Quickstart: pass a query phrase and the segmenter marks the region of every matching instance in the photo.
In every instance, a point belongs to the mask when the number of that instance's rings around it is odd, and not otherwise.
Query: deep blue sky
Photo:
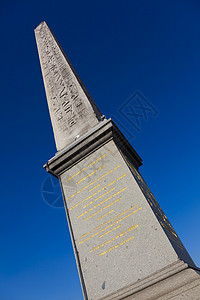
[[[200,166],[200,143],[199,139],[200,117],[200,2],[191,0],[145,1],[66,1],[6,1],[1,2],[0,23],[1,51],[1,127],[1,199],[0,234],[1,238],[0,259],[0,299],[5,300],[80,300],[82,296],[64,210],[50,207],[43,200],[41,194],[41,186],[46,177],[43,165],[56,151],[43,85],[33,30],[44,19],[54,32],[65,51],[102,112],[108,117],[113,116],[120,120],[135,136],[131,143],[143,159],[144,164],[141,168],[141,172],[196,264],[200,267],[200,238],[199,234],[200,224],[200,194],[199,190]],[[150,116],[147,121],[141,120],[141,133],[136,132],[120,114],[119,109],[129,96],[138,89],[160,111],[156,118]]]

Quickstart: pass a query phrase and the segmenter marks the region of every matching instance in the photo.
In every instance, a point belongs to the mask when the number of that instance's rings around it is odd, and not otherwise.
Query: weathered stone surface
[[[198,272],[190,268],[181,271],[174,274],[163,279],[159,278],[159,271],[153,275],[158,277],[156,283],[140,289],[140,291],[135,293],[131,293],[131,290],[129,296],[121,291],[110,297],[103,298],[100,300],[122,300],[120,299],[129,300],[167,300],[171,299],[176,300],[200,300],[200,277]],[[138,285],[143,283],[141,281]]]
[[[82,135],[101,121],[101,114],[85,87],[58,43],[53,34],[45,22],[42,22],[35,30],[35,34],[36,38],[40,61],[45,88],[54,134],[57,150],[60,150],[74,141],[77,137]]]

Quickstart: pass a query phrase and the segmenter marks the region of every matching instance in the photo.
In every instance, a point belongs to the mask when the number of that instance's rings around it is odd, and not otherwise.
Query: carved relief
[[[78,120],[85,116],[87,117],[86,108],[84,101],[79,95],[79,91],[76,84],[73,80],[71,73],[72,72],[68,66],[65,60],[61,54],[61,51],[56,43],[52,37],[47,27],[42,25],[39,31],[39,40],[41,56],[41,63],[45,78],[45,82],[47,87],[48,100],[50,105],[53,116],[54,124],[58,130],[63,132],[68,129],[71,131],[72,126],[77,123]]]

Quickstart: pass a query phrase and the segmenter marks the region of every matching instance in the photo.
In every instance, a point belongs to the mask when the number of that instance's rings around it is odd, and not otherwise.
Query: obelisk
[[[141,159],[111,119],[105,120],[97,107],[49,28],[44,21],[35,29],[35,33],[48,104],[58,153],[45,164],[46,171],[60,179],[69,227],[84,297],[89,300],[134,299],[200,299],[191,297],[199,293],[199,279],[198,270],[169,221],[151,192],[138,170],[142,163]]]

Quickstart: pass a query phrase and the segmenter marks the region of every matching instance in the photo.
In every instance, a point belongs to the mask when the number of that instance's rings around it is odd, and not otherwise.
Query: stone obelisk
[[[108,299],[146,299],[200,299],[191,297],[198,295],[199,291],[199,279],[198,270],[169,221],[156,200],[138,170],[142,163],[141,159],[116,126],[111,119],[106,120],[102,115],[58,43],[54,35],[44,21],[35,29],[35,33],[48,104],[58,153],[45,164],[46,171],[60,179],[69,227],[84,297],[89,300]]]

